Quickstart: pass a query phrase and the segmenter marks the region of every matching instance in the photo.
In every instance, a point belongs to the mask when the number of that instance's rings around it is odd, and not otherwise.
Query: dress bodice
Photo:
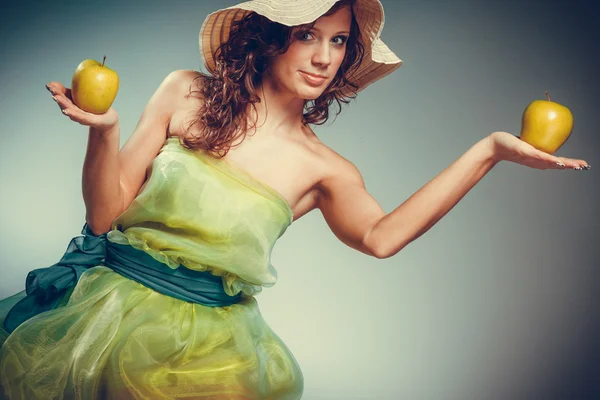
[[[210,272],[223,278],[224,289],[231,296],[241,291],[249,295],[257,294],[262,288],[274,285],[277,279],[277,273],[270,259],[274,244],[292,222],[293,210],[281,194],[226,159],[218,159],[201,150],[195,151],[184,148],[176,136],[167,139],[157,156],[148,167],[148,178],[131,204],[113,223],[112,230],[107,233],[107,241],[131,245],[150,254],[155,259],[175,269],[181,264],[190,269]]]

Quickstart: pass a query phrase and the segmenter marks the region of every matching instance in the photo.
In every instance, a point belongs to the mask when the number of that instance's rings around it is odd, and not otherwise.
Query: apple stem
[[[104,65],[106,59],[106,55],[103,57],[103,61],[101,66],[105,66]]]
[[[550,98],[548,91],[544,92],[546,93],[547,99],[549,101],[551,101]]]

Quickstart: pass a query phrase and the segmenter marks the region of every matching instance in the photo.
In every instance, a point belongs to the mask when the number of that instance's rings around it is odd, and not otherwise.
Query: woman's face
[[[349,6],[344,6],[331,15],[320,17],[308,33],[299,35],[298,28],[293,28],[292,33],[291,43],[287,51],[273,59],[268,73],[265,77],[280,90],[292,93],[294,97],[310,100],[315,99],[321,95],[334,78],[344,58],[346,50],[346,43],[350,30],[352,14]]]

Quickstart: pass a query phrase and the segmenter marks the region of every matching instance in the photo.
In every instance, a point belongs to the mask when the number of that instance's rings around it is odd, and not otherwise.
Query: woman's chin
[[[314,100],[318,98],[323,92],[324,90],[320,88],[306,88],[298,91],[299,97],[302,98],[306,100]]]

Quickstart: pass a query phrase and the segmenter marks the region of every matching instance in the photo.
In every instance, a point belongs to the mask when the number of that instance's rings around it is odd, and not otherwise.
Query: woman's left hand
[[[496,161],[508,161],[513,162],[533,168],[545,170],[546,169],[589,169],[590,167],[584,160],[559,157],[553,155],[539,150],[515,136],[507,132],[498,131],[491,134],[488,138],[490,142]]]

